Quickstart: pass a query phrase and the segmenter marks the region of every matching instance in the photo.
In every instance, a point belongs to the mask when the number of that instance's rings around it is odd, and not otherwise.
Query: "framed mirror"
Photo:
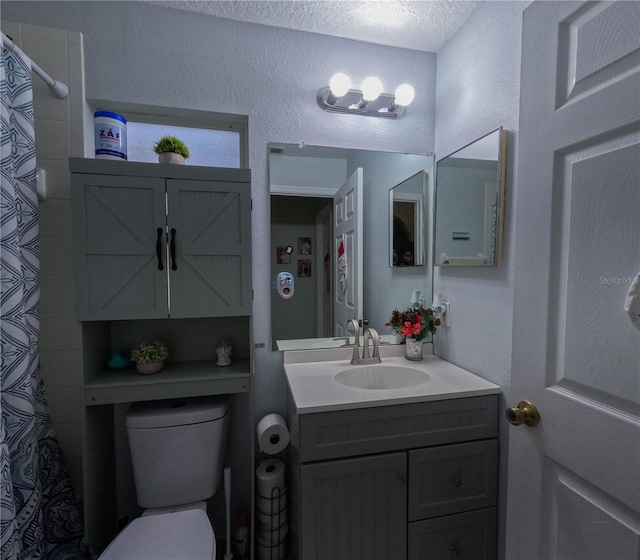
[[[499,266],[501,260],[503,233],[507,133],[501,126],[451,154],[439,160],[436,165],[435,220],[434,266]]]
[[[428,174],[424,171],[420,171],[390,189],[389,196],[390,222],[389,226],[390,238],[389,242],[390,250],[390,267],[421,266],[425,263],[425,203],[427,192]]]
[[[269,175],[271,199],[271,338],[273,350],[302,349],[336,347],[345,343],[345,318],[356,318],[379,332],[383,341],[390,342],[395,338],[385,324],[394,308],[407,308],[414,291],[420,291],[428,301],[432,293],[432,265],[431,244],[423,241],[423,266],[389,267],[389,254],[392,246],[389,233],[390,189],[419,174],[426,178],[427,194],[423,202],[429,217],[423,219],[423,228],[432,229],[433,172],[434,156],[295,144],[269,143]],[[292,283],[292,290],[282,284],[282,278]],[[341,279],[340,268],[346,266],[346,274]]]

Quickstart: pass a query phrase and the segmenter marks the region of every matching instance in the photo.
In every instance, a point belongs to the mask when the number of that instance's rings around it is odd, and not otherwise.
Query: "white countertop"
[[[290,351],[284,353],[284,366],[288,384],[298,413],[302,414],[422,402],[496,394],[501,392],[500,387],[470,372],[432,355],[425,355],[423,360],[417,362],[409,361],[404,358],[404,346],[387,346],[381,348],[382,365],[415,368],[428,373],[430,379],[422,384],[410,387],[395,389],[363,389],[344,386],[334,380],[334,376],[345,369],[363,367],[350,365],[351,348],[343,348],[326,350]],[[425,349],[430,351],[432,345],[426,344]]]

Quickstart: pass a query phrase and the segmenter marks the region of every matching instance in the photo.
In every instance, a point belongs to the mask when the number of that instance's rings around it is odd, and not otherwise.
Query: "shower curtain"
[[[38,203],[36,191],[34,134],[30,60],[22,52],[3,49],[0,55],[1,138],[0,255],[0,323],[1,409],[0,448],[0,490],[1,560],[86,558],[88,551],[84,542],[82,518],[54,432],[39,371],[39,252]]]

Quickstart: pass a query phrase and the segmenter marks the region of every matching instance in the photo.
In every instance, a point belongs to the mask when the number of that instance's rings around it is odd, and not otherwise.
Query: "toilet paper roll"
[[[258,496],[268,499],[277,498],[286,492],[285,481],[285,466],[282,460],[274,459],[268,459],[260,463],[256,470],[256,489]],[[272,508],[262,510],[268,513]]]
[[[285,420],[279,414],[268,414],[259,421],[257,428],[257,438],[260,451],[270,455],[276,454],[284,450],[290,442],[290,435]]]

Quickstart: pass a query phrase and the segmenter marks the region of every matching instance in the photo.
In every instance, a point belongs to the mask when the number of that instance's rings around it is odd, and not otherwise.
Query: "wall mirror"
[[[425,245],[424,217],[425,213],[425,201],[427,193],[428,175],[425,171],[420,171],[390,189],[389,196],[390,221],[389,225],[390,239],[390,266],[422,266],[425,261],[424,249]]]
[[[503,235],[505,177],[506,165],[506,132],[500,127],[437,162],[437,171],[435,201],[435,234],[434,265],[439,266],[499,266],[501,258]]]
[[[320,348],[341,346],[346,340],[333,340],[345,336],[346,319],[358,318],[391,341],[391,331],[384,326],[394,308],[407,308],[414,290],[420,291],[425,300],[430,301],[432,293],[432,266],[431,243],[422,239],[423,266],[389,267],[389,257],[392,247],[389,224],[390,206],[390,189],[419,175],[424,178],[422,227],[424,232],[432,230],[434,156],[292,144],[270,143],[268,147],[271,202],[271,337],[273,350]]]

